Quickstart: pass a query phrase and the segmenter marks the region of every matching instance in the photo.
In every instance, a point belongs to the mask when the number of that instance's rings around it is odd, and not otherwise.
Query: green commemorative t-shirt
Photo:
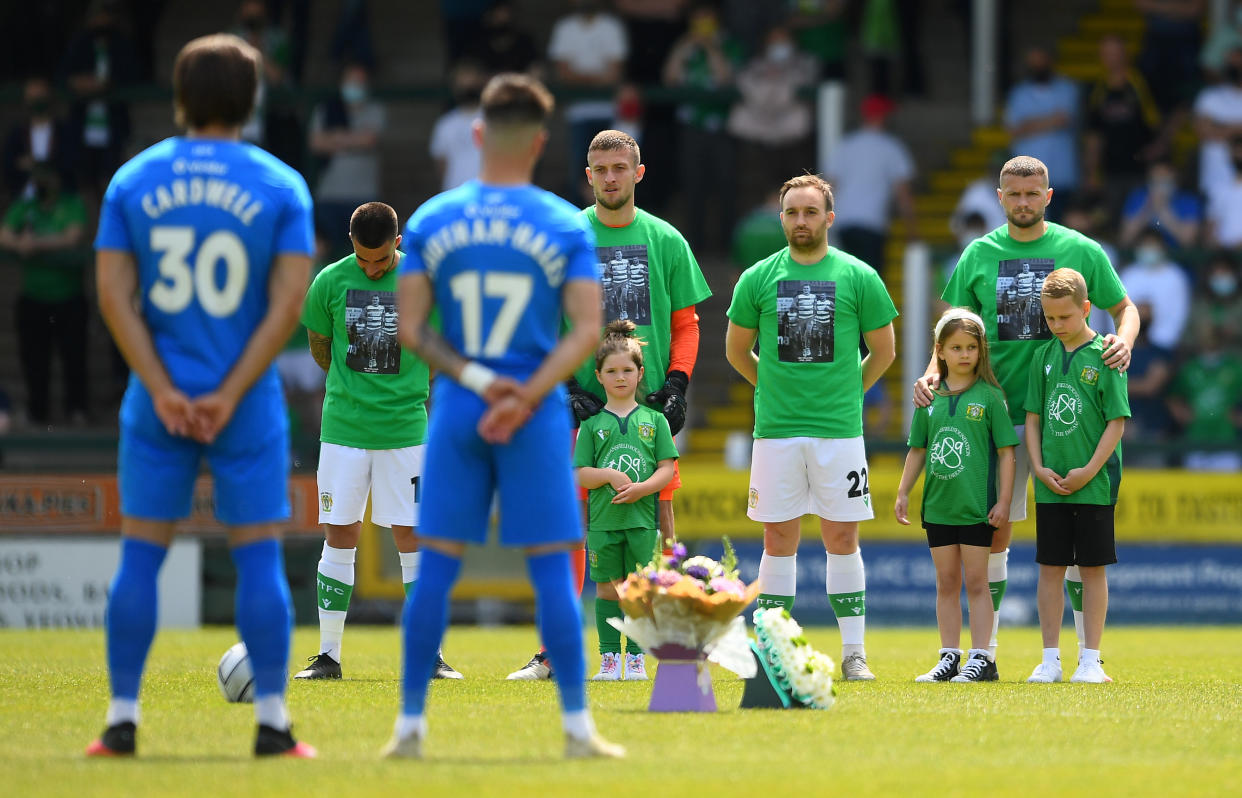
[[[1105,348],[1103,336],[1096,334],[1093,340],[1069,352],[1058,339],[1045,343],[1031,362],[1024,405],[1025,411],[1041,415],[1041,448],[1044,465],[1063,477],[1072,469],[1085,466],[1094,454],[1109,420],[1130,417],[1126,375],[1104,365],[1102,354]],[[1078,504],[1111,505],[1116,503],[1122,473],[1120,441],[1104,466],[1083,488],[1066,496],[1055,494],[1039,480],[1035,480],[1035,501]]]
[[[588,467],[613,468],[626,474],[635,483],[651,478],[660,460],[675,458],[679,456],[666,419],[659,410],[640,404],[625,419],[605,410],[582,422],[575,445],[573,464],[575,468]],[[609,531],[629,529],[658,529],[658,492],[632,503],[611,504],[616,492],[609,484],[588,491],[589,529],[596,531]]]
[[[972,525],[986,522],[988,513],[997,500],[996,479],[998,464],[997,449],[1019,443],[1001,390],[981,380],[977,380],[960,394],[938,394],[929,407],[916,409],[912,418],[908,446],[926,449],[922,512],[923,522],[950,525]]]
[[[427,421],[426,403],[429,392],[429,371],[426,364],[402,348],[397,338],[397,316],[396,295],[398,269],[394,267],[378,280],[369,280],[352,254],[320,271],[311,285],[305,301],[301,321],[309,330],[332,339],[332,358],[326,381],[320,441],[356,448],[377,450],[402,448],[424,443]]]
[[[887,326],[898,314],[882,280],[873,268],[843,251],[829,246],[827,255],[816,264],[802,265],[793,260],[787,247],[749,267],[738,280],[728,312],[729,319],[740,327],[758,330],[759,357],[758,382],[755,392],[755,438],[813,437],[842,439],[862,436],[862,372],[859,335]]]
[[[671,319],[672,312],[700,303],[712,294],[687,241],[672,225],[638,208],[634,221],[623,227],[611,227],[598,220],[594,205],[581,213],[590,223],[596,237],[596,250],[601,277],[605,323],[619,319],[629,319],[637,325],[636,335],[647,343],[644,349],[645,371],[638,393],[640,398],[663,387],[670,359]],[[581,386],[603,400],[606,395],[594,375],[594,360],[592,356],[574,374]]]
[[[1044,278],[1055,269],[1065,267],[1073,268],[1082,274],[1088,287],[1088,297],[1093,305],[1107,309],[1122,301],[1127,294],[1116,272],[1099,244],[1078,232],[1054,223],[1048,223],[1047,232],[1033,242],[1018,242],[1009,236],[1006,224],[970,243],[962,254],[941,297],[950,305],[966,307],[980,314],[986,327],[992,365],[1006,396],[1010,398],[1010,415],[1015,426],[1024,423],[1024,413],[1019,400],[1027,395],[1027,374],[1036,351],[1048,340],[1054,340],[1043,316],[1040,295]]]

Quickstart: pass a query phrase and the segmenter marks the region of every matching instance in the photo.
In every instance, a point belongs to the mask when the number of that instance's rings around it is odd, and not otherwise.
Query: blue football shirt
[[[533,186],[490,186],[475,180],[435,196],[422,205],[407,222],[403,234],[401,274],[425,272],[431,280],[443,335],[458,352],[503,374],[522,380],[532,374],[558,342],[562,311],[561,289],[566,280],[581,279],[598,280],[593,234],[576,207],[549,192]]]
[[[169,138],[140,153],[118,170],[105,193],[95,249],[128,251],[136,258],[142,315],[151,332],[156,350],[176,387],[192,396],[214,390],[232,368],[268,310],[268,279],[273,260],[279,254],[314,254],[311,197],[303,177],[269,153],[251,144],[219,139]]]

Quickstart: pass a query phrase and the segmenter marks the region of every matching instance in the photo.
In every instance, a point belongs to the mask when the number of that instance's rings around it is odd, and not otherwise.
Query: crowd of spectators
[[[566,0],[560,13],[533,18],[520,0],[440,0],[445,105],[430,131],[426,170],[443,190],[469,179],[478,163],[469,132],[484,81],[497,71],[530,71],[557,87],[566,150],[564,179],[553,186],[574,203],[588,202],[581,170],[588,141],[599,128],[617,127],[637,136],[651,168],[644,181],[644,206],[675,221],[703,256],[756,251],[777,240],[770,190],[793,171],[818,169],[811,88],[824,79],[845,79],[860,95],[848,118],[857,119],[825,166],[837,190],[839,215],[833,243],[884,269],[886,239],[893,219],[902,220],[908,240],[918,237],[912,193],[919,177],[909,149],[887,124],[901,100],[926,94],[919,27],[924,4],[911,0]],[[1059,74],[1051,48],[1033,47],[1023,57],[1024,71],[1008,90],[1003,118],[1013,153],[1033,154],[1049,164],[1056,193],[1049,217],[1088,230],[1105,245],[1131,293],[1150,318],[1131,385],[1152,400],[1133,426],[1147,439],[1230,440],[1237,435],[1242,388],[1238,260],[1242,247],[1242,1],[1204,42],[1205,0],[1133,0],[1146,22],[1140,48],[1118,34],[1100,39],[1098,79],[1081,84]],[[101,193],[114,169],[139,144],[122,88],[153,82],[156,23],[171,4],[159,0],[59,0],[30,11],[30,36],[13,45],[6,62],[22,66],[24,117],[4,138],[2,255],[22,269],[15,324],[26,391],[24,421],[83,421],[92,410],[84,362],[90,318],[87,244]],[[243,135],[303,170],[312,186],[325,260],[339,253],[350,210],[380,193],[389,114],[372,87],[386,71],[372,39],[379,21],[366,0],[340,0],[329,49],[337,81],[330,95],[308,106],[307,53],[311,0],[235,0],[234,29],[264,54],[258,109]],[[995,168],[990,164],[947,221],[960,244],[1004,222],[993,193]],[[53,360],[60,360],[65,407],[53,409],[47,400]],[[972,3],[948,3],[967,31]],[[67,26],[48,9],[79,12],[80,27]],[[1186,390],[1190,378],[1218,385],[1218,391]],[[1001,19],[1001,42],[1013,37],[1010,23]],[[1184,144],[1189,128],[1197,134],[1192,152]]]

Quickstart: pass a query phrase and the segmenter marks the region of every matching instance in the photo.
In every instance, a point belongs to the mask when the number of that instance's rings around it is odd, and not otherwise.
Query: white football
[[[244,643],[238,642],[224,653],[217,668],[218,684],[225,699],[230,702],[252,703],[254,695],[254,676],[250,658]]]

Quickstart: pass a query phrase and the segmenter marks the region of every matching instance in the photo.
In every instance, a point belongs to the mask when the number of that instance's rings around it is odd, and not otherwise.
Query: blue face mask
[[[341,96],[344,101],[349,104],[355,104],[360,103],[366,100],[368,95],[367,87],[364,83],[349,82],[341,85]]]

